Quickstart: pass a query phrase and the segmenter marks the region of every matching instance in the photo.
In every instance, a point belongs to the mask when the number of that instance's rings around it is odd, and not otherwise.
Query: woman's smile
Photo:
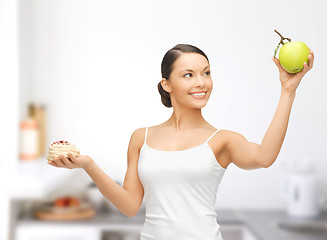
[[[208,92],[203,92],[205,93],[198,93],[188,94],[191,96],[197,99],[201,99],[205,98],[205,97],[207,93]]]

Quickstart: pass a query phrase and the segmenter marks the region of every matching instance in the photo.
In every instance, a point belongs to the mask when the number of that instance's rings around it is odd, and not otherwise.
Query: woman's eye
[[[189,76],[187,75],[191,75],[191,73],[187,73],[189,74],[185,74],[184,77]]]
[[[210,71],[208,71],[204,74],[210,75]]]

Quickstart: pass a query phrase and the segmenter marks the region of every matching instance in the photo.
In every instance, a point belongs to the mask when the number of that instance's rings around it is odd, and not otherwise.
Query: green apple
[[[304,62],[308,62],[309,51],[310,51],[307,45],[303,42],[285,42],[279,52],[279,61],[282,67],[289,73],[296,73],[302,71]]]

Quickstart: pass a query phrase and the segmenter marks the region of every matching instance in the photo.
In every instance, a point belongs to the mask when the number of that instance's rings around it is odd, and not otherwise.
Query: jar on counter
[[[38,125],[36,121],[33,119],[29,118],[20,122],[20,146],[19,159],[22,161],[34,161],[38,159]]]

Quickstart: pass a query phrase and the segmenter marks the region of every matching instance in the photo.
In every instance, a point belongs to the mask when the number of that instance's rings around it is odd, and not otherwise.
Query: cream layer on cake
[[[56,141],[58,142],[53,142],[49,148],[48,153],[47,159],[53,161],[54,159],[55,158],[60,156],[58,155],[62,155],[68,157],[68,154],[69,152],[75,155],[76,156],[80,155],[80,150],[76,148],[76,146],[66,141]]]

